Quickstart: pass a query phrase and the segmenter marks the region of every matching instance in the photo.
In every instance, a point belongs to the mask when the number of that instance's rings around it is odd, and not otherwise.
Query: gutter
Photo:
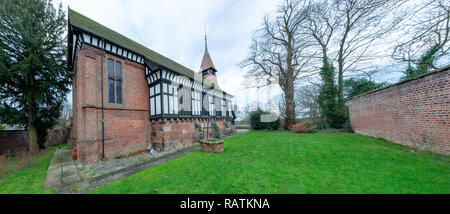
[[[104,117],[104,89],[103,84],[104,86],[103,75],[103,56],[104,40],[102,36],[101,45],[101,100],[102,118],[102,152],[102,156],[103,160],[105,158],[104,153],[104,143],[105,139],[104,132],[104,122],[105,124]]]

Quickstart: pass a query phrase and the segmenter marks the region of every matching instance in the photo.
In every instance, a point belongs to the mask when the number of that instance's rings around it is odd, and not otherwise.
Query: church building
[[[73,102],[72,154],[78,163],[90,164],[98,161],[122,157],[152,151],[160,152],[191,145],[203,137],[208,136],[218,138],[232,133],[231,122],[234,118],[232,103],[233,96],[220,89],[217,81],[216,70],[208,51],[205,36],[205,52],[198,72],[193,71],[186,67],[92,20],[69,8],[68,13],[68,69],[74,71],[72,94]]]

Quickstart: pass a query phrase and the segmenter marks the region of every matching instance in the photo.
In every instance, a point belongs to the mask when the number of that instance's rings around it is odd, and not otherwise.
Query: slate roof
[[[208,70],[206,69],[213,68],[215,70],[217,70],[214,65],[210,56],[209,52],[207,51],[206,51],[203,57],[202,62],[200,68],[201,71]]]

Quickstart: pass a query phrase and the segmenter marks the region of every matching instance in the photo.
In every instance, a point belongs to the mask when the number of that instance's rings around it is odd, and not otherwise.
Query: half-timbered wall
[[[167,70],[161,69],[153,71],[148,67],[146,67],[146,76],[149,88],[149,96],[150,119],[189,117],[231,117],[230,106],[232,97],[224,92],[219,90],[202,87],[201,83]]]

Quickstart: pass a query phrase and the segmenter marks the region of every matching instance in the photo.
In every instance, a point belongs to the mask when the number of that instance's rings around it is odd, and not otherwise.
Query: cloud
[[[246,89],[243,85],[245,72],[237,65],[247,56],[253,32],[261,27],[264,15],[275,12],[281,0],[245,0],[241,1],[225,0],[167,0],[163,1],[157,0],[106,0],[102,1],[84,0],[55,0],[54,4],[62,3],[65,11],[69,5],[73,9],[96,21],[193,70],[198,71],[204,51],[204,42],[205,24],[208,40],[208,49],[214,63],[218,70],[217,74],[220,87],[235,96],[234,100],[241,108],[250,103],[254,103],[258,100],[266,102],[268,96],[275,96],[282,93],[280,87],[275,85],[270,88],[252,89]],[[377,55],[384,55],[371,61],[372,64],[377,64],[377,70],[381,71],[374,76],[376,81],[387,81],[393,83],[399,79],[405,66],[394,63],[384,51],[390,48],[391,44],[386,39],[379,44]],[[448,64],[449,57],[444,57],[439,64]],[[71,101],[71,93],[67,99]]]
[[[163,1],[157,0],[135,0],[131,1],[117,0],[100,1],[84,0],[56,0],[54,4],[62,3],[65,11],[69,7],[94,20],[183,65],[193,70],[198,71],[204,51],[204,30],[206,25],[208,40],[208,48],[213,61],[218,71],[218,80],[221,88],[236,96],[240,106],[245,105],[242,97],[248,97],[252,103],[256,91],[243,92],[241,87],[244,80],[244,73],[237,65],[246,57],[253,32],[261,26],[264,15],[274,11],[280,0],[250,0],[240,1],[218,0],[211,1],[207,0],[167,0]],[[245,96],[246,93],[253,93],[253,95]]]

